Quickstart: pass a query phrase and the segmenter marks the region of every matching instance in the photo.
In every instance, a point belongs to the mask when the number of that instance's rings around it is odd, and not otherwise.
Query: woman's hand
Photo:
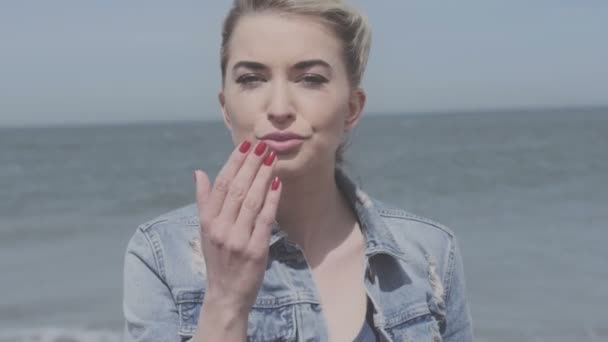
[[[279,201],[281,188],[280,180],[276,177],[272,181],[272,173],[276,157],[274,151],[267,151],[266,143],[260,142],[252,149],[251,143],[244,141],[232,154],[218,175],[212,188],[208,177],[202,170],[195,171],[196,193],[200,222],[201,245],[206,266],[208,283],[204,302],[213,302],[213,307],[231,315],[247,315],[256,298],[266,270],[270,236]]]

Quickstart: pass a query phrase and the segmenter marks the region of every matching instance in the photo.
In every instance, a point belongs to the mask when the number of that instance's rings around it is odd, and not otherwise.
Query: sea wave
[[[42,328],[33,328],[4,331],[0,332],[0,342],[117,342],[121,341],[121,333],[114,331],[95,330],[78,328],[56,327],[46,327]]]

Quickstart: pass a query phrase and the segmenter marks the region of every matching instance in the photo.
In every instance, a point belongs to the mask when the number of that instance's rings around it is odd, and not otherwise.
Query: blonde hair
[[[234,29],[239,19],[248,14],[264,12],[275,12],[281,14],[290,14],[307,16],[319,19],[333,29],[338,39],[342,41],[344,48],[344,59],[352,87],[359,87],[367,64],[371,43],[371,29],[367,18],[361,13],[342,0],[234,0],[233,5],[223,24],[221,54],[221,65],[222,79],[225,79],[229,51],[228,46]]]

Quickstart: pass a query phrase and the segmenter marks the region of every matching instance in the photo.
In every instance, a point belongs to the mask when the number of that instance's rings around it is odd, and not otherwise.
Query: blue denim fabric
[[[336,171],[338,185],[356,213],[366,241],[365,261],[366,275],[363,280],[368,294],[376,310],[373,317],[374,328],[380,333],[382,341],[438,341],[459,342],[472,341],[472,322],[466,298],[464,271],[457,241],[452,231],[442,225],[393,207],[371,198],[358,188],[344,172]],[[125,341],[187,341],[192,339],[205,295],[206,279],[205,265],[200,249],[199,224],[195,203],[161,216],[138,227],[128,244],[125,257],[123,309],[126,321],[124,335]],[[327,332],[311,270],[298,246],[289,242],[279,227],[275,224],[269,248],[269,262],[263,283],[249,316],[248,337],[249,341],[327,341]]]

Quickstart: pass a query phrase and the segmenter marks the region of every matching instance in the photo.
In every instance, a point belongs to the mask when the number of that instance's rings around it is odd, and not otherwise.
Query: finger
[[[249,244],[252,250],[263,251],[267,249],[269,244],[272,229],[272,225],[274,224],[282,189],[282,184],[278,177],[275,177],[272,182],[270,189],[267,193],[264,204],[256,220],[255,226],[253,230]]]
[[[257,145],[253,153],[250,153],[240,169],[230,184],[229,190],[225,197],[223,205],[218,216],[218,217],[222,217],[225,222],[235,222],[242,203],[247,194],[252,183],[263,161],[267,147],[266,143],[260,141]]]
[[[229,190],[231,182],[236,175],[246,159],[248,153],[251,148],[251,144],[248,140],[244,140],[232,153],[218,174],[214,182],[208,202],[204,211],[205,217],[214,218],[219,214],[226,196]]]
[[[194,170],[194,178],[196,191],[195,191],[197,207],[198,211],[199,218],[202,222],[201,215],[203,210],[206,206],[210,195],[210,183],[209,179],[207,175],[204,171],[198,170]]]
[[[234,226],[239,228],[232,231],[232,235],[231,239],[235,239],[240,244],[246,245],[250,238],[255,221],[261,210],[265,200],[269,187],[271,181],[273,168],[276,161],[276,154],[273,150],[265,159],[258,172],[242,204]]]

